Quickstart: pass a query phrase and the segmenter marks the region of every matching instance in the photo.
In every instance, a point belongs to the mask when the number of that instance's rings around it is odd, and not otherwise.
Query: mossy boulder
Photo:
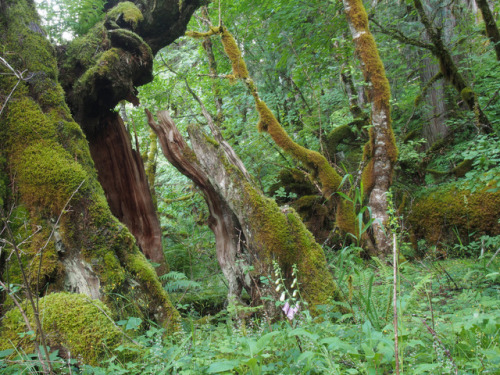
[[[87,296],[82,294],[60,293],[54,293],[40,299],[39,303],[41,324],[51,351],[58,349],[61,356],[71,352],[71,358],[77,358],[86,364],[97,365],[122,342],[123,334],[109,318],[112,314],[106,306],[98,300],[92,300]],[[34,353],[34,342],[29,339],[30,335],[21,335],[28,331],[24,320],[20,312],[16,307],[5,314],[0,329],[0,350],[13,349],[22,350],[28,353]],[[33,311],[30,304],[24,302],[22,306],[30,321],[31,326],[35,330]]]
[[[500,231],[500,191],[490,192],[487,187],[482,190],[472,192],[452,184],[447,184],[415,200],[408,214],[408,220],[411,226],[411,231],[415,242],[419,239],[424,239],[431,245],[446,245],[456,242],[458,234],[463,244],[483,235],[497,235]]]

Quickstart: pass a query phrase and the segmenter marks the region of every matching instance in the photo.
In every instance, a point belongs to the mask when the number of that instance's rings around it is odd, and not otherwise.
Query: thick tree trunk
[[[275,317],[277,313],[274,303],[265,302],[262,297],[270,295],[277,299],[279,295],[272,287],[262,282],[261,276],[271,276],[273,272],[272,260],[276,260],[291,284],[292,265],[297,265],[299,272],[298,277],[302,295],[310,304],[314,313],[315,305],[325,303],[328,298],[340,299],[338,290],[327,268],[325,257],[322,250],[293,209],[278,207],[275,202],[267,198],[257,189],[248,174],[240,168],[241,163],[229,145],[220,143],[201,132],[199,128],[193,126],[188,129],[194,150],[188,149],[172,121],[163,113],[159,113],[160,124],[156,124],[149,115],[149,123],[157,133],[166,156],[180,171],[193,180],[203,192],[211,214],[210,225],[216,236],[218,258],[225,275],[230,275],[230,285],[234,285],[230,290],[231,297],[238,299],[241,287],[245,287],[251,296],[253,304],[265,303],[268,314]],[[249,265],[253,267],[253,271],[249,271]]]
[[[188,1],[158,0],[150,10],[141,0],[134,7],[141,10],[140,15],[131,21],[115,8],[110,10],[105,22],[97,25],[89,34],[58,50],[59,70],[54,52],[41,29],[33,0],[0,1],[0,23],[1,57],[8,61],[21,80],[2,64],[0,79],[0,102],[3,106],[0,121],[1,160],[7,160],[2,167],[2,178],[10,178],[9,190],[1,189],[1,201],[13,210],[3,221],[12,228],[16,238],[9,241],[21,241],[31,236],[30,241],[22,244],[23,260],[30,279],[30,287],[39,293],[67,290],[102,299],[115,311],[130,316],[143,313],[171,328],[177,325],[180,316],[172,306],[153,269],[136,245],[133,236],[111,213],[97,175],[82,128],[95,143],[92,148],[94,155],[105,155],[98,145],[106,148],[112,138],[111,129],[121,123],[116,117],[109,121],[110,110],[125,97],[134,102],[135,86],[145,83],[152,78],[152,53],[182,34],[191,14],[198,5],[198,1]],[[119,195],[127,176],[133,176],[134,189],[126,190],[138,198],[131,206],[115,203],[117,212],[125,207],[130,211],[129,223],[139,231],[146,229],[150,211],[141,168],[122,133],[109,152],[112,167],[124,162],[129,165],[117,179],[121,182],[111,184],[106,176],[112,175],[100,158],[98,165],[102,179],[109,186],[108,195]],[[0,260],[1,278],[19,284],[19,266],[3,253]],[[74,122],[57,79],[62,82],[71,110],[81,127]],[[135,209],[144,214],[139,225],[134,222]],[[132,31],[136,24],[144,39]],[[143,205],[142,209],[131,208],[134,204]]]
[[[369,100],[372,102],[370,139],[365,148],[364,156],[368,163],[363,172],[363,179],[365,191],[369,196],[368,204],[371,209],[372,218],[375,220],[372,227],[377,251],[383,254],[389,254],[391,247],[390,238],[387,234],[386,226],[388,222],[388,204],[386,194],[391,184],[393,169],[397,156],[397,151],[391,124],[390,109],[390,89],[388,80],[373,37],[368,27],[368,18],[361,0],[343,0],[345,11],[355,46],[357,55],[360,60],[365,80],[368,85]]]
[[[153,7],[147,7],[142,1],[126,2],[110,1],[104,6],[108,11],[105,21],[99,23],[86,35],[76,39],[60,50],[59,60],[62,76],[62,82],[72,112],[89,139],[93,156],[112,211],[133,233],[145,255],[152,261],[160,264],[156,271],[163,274],[167,268],[163,253],[161,239],[161,230],[152,198],[143,164],[134,153],[116,114],[111,111],[120,101],[125,100],[138,104],[135,88],[152,80],[152,68],[153,54],[162,47],[170,43],[183,33],[190,16],[199,4],[197,0],[183,1],[181,7],[175,0],[158,0]],[[116,169],[117,164],[125,168]]]
[[[448,135],[448,128],[445,121],[447,116],[445,116],[446,110],[445,89],[443,79],[433,82],[431,86],[427,86],[429,82],[434,81],[434,77],[440,72],[439,67],[433,59],[429,57],[423,57],[420,72],[420,78],[424,86],[425,96],[422,100],[429,106],[429,111],[427,113],[430,121],[426,122],[422,130],[423,135],[427,141],[428,148],[437,141],[444,138]]]

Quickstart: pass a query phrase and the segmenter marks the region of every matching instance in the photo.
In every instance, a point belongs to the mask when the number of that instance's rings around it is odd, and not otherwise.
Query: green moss
[[[83,36],[75,39],[69,44],[62,61],[62,68],[63,74],[61,78],[63,85],[67,81],[72,82],[75,77],[66,77],[66,73],[76,67],[83,71],[87,68],[94,64],[102,52],[110,47],[110,42],[107,38],[107,31],[102,22],[100,22],[93,27],[90,31]]]
[[[56,131],[53,125],[43,114],[40,108],[35,101],[27,97],[19,97],[19,99],[10,102],[7,108],[7,113],[2,115],[6,117],[6,122],[12,125],[7,127],[6,138],[7,136],[7,149],[11,152],[17,153],[21,151],[17,148],[22,145],[26,145],[32,142],[47,139],[52,139],[56,136]],[[22,91],[17,94],[22,95]]]
[[[292,265],[296,264],[299,270],[299,281],[301,285],[303,295],[310,304],[312,313],[316,311],[314,305],[323,304],[330,298],[338,298],[336,286],[326,267],[326,261],[322,249],[315,241],[312,235],[305,227],[298,214],[292,208],[280,209],[274,201],[263,196],[249,184],[245,183],[246,196],[244,201],[249,202],[250,206],[248,217],[259,253],[258,258],[262,264],[270,264],[272,259],[276,259],[285,272],[289,272]]]
[[[133,238],[127,229],[111,214],[91,158],[87,142],[80,128],[72,119],[64,100],[63,92],[56,79],[57,66],[52,48],[37,29],[34,3],[21,0],[9,5],[5,16],[9,23],[8,35],[2,35],[2,44],[9,53],[9,62],[17,71],[28,69],[31,79],[21,82],[0,118],[0,134],[2,142],[2,152],[7,158],[5,166],[11,177],[12,197],[26,212],[22,219],[23,223],[14,228],[16,239],[22,241],[33,235],[23,246],[23,265],[29,274],[31,285],[38,277],[38,252],[44,245],[54,225],[54,219],[63,213],[57,230],[63,250],[90,264],[99,279],[103,298],[115,312],[123,311],[134,298],[129,286],[143,282],[140,278],[149,275],[140,292],[141,298],[150,300],[150,307],[143,307],[141,311],[148,317],[157,317],[159,322],[169,325],[168,316],[176,313],[158,281],[151,281],[151,266],[131,260],[133,264],[128,264],[128,255],[140,253]],[[61,64],[62,73],[80,74],[91,66],[95,76],[108,74],[111,66],[117,64],[116,71],[128,68],[129,62],[120,59],[119,50],[106,50],[111,46],[102,23],[93,28],[91,33],[74,41],[68,48],[66,58]],[[64,289],[64,268],[54,242],[50,242],[45,249],[41,270],[42,292]],[[2,272],[2,277],[20,281],[20,268],[13,261]],[[6,96],[17,81],[0,74],[0,96]],[[73,197],[66,211],[61,212],[68,199],[77,189],[82,181],[86,181]],[[111,293],[122,295],[124,299],[111,304]],[[75,77],[63,75],[64,81],[70,87]],[[141,51],[148,55],[152,52],[145,47]],[[97,59],[97,66],[92,66]]]
[[[454,168],[453,168],[451,172],[457,177],[461,177],[465,176],[465,174],[471,170],[473,165],[473,160],[471,159],[466,159],[460,163]]]
[[[101,54],[94,65],[90,68],[79,78],[74,87],[75,95],[78,95],[79,92],[91,92],[94,87],[94,80],[101,78],[106,78],[109,73],[112,69],[116,69],[120,62],[120,49],[116,48],[111,48]]]
[[[321,183],[324,196],[328,199],[336,192],[341,182],[341,177],[328,162],[325,157],[315,151],[309,150],[295,143],[288,135],[277,120],[272,112],[262,100],[258,99],[256,102],[256,107],[259,114],[259,118],[258,129],[269,133],[273,139],[282,149],[291,154],[305,165],[312,171],[313,177],[317,177]]]
[[[161,284],[154,269],[142,253],[135,247],[136,251],[126,254],[126,262],[128,270],[132,273],[142,289],[149,292],[144,295],[149,295],[152,297],[151,302],[152,306],[146,306],[152,312],[161,315],[157,317],[169,331],[178,330],[180,327],[180,316],[177,310],[173,307],[167,294]]]
[[[221,33],[221,40],[224,47],[224,51],[231,61],[233,74],[237,78],[245,79],[249,78],[249,73],[245,63],[242,57],[241,52],[235,41],[234,37],[229,32],[226,28],[222,28]]]
[[[4,51],[10,51],[9,62],[16,70],[25,71],[25,78],[29,73],[44,74],[51,79],[57,78],[58,72],[54,57],[55,53],[40,25],[36,23],[37,17],[36,10],[31,1],[21,0],[7,7],[7,12],[5,16],[9,23],[7,30],[8,34],[2,36],[2,43],[4,47]]]
[[[355,134],[352,131],[349,125],[342,125],[332,130],[326,137],[326,146],[329,153],[331,157],[337,152],[336,147],[344,140],[351,140],[355,138]]]
[[[216,147],[219,147],[220,146],[218,142],[212,137],[207,134],[204,133],[205,139],[208,142]]]
[[[45,333],[48,346],[53,350],[58,349],[70,352],[72,358],[81,358],[85,364],[97,365],[109,355],[121,342],[122,334],[103,312],[112,317],[110,310],[101,302],[97,300],[90,300],[86,295],[65,293],[53,293],[39,300],[41,322]],[[0,350],[17,348],[17,350],[22,349],[28,353],[34,352],[32,341],[21,338],[19,334],[28,331],[24,321],[18,309],[12,309],[4,317],[0,331]],[[32,308],[28,303],[23,303],[23,308],[26,312],[33,328],[35,327]]]
[[[358,238],[358,228],[356,225],[356,217],[354,209],[352,202],[347,201],[347,200],[342,198],[338,200],[337,206],[336,219],[336,226],[341,230],[344,235],[349,233]]]
[[[474,99],[475,94],[473,90],[468,87],[465,87],[460,93],[461,97],[463,98],[465,102],[468,102]]]
[[[87,187],[81,184],[86,180],[87,175],[81,166],[73,160],[63,148],[58,143],[51,143],[39,142],[27,147],[19,158],[17,168],[19,188],[23,201],[30,205],[48,208],[56,216],[63,208],[70,196],[76,192],[77,197],[81,195]]]
[[[452,184],[448,184],[415,200],[413,206],[409,212],[408,218],[415,238],[419,239],[423,238],[430,244],[450,244],[456,242],[456,233],[460,234],[461,240],[465,242],[484,234],[493,235],[500,233],[500,192],[487,192],[487,187],[482,191],[472,192],[460,189]]]
[[[138,7],[133,3],[129,1],[124,1],[126,2],[121,2],[107,12],[107,17],[114,20],[115,22],[121,17],[123,17],[123,20],[129,24],[134,30],[138,25],[144,18],[142,13]]]

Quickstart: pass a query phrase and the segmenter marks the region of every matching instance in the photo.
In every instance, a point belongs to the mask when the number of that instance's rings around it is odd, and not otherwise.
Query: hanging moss
[[[233,73],[236,78],[246,79],[249,78],[249,73],[247,69],[246,65],[242,57],[241,52],[235,41],[234,37],[230,34],[226,28],[222,28],[221,36],[221,40],[226,54],[232,62],[232,69]]]
[[[81,359],[85,364],[98,365],[122,342],[122,333],[109,319],[112,315],[111,311],[101,302],[80,294],[60,293],[53,293],[39,300],[41,322],[48,345],[52,350],[58,349],[64,353],[71,352],[71,357]],[[21,350],[27,353],[34,353],[33,341],[26,337],[21,337],[20,334],[28,331],[18,308],[10,310],[4,317],[0,329],[0,350],[12,349]],[[25,302],[22,307],[26,312],[33,328],[35,328],[32,306]]]

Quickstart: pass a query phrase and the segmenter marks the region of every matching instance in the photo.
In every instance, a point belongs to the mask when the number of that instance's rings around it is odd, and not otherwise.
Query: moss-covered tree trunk
[[[474,112],[476,119],[478,128],[485,133],[493,133],[493,128],[488,118],[482,110],[479,103],[477,94],[472,89],[458,69],[449,51],[445,45],[441,34],[441,30],[433,26],[432,22],[428,17],[421,0],[414,0],[413,2],[423,24],[428,37],[431,43],[426,46],[439,61],[440,70],[446,80],[451,83],[462,98],[470,110]]]
[[[151,79],[153,53],[182,34],[191,14],[198,5],[197,1],[158,1],[150,8],[143,2],[109,2],[106,20],[96,25],[88,35],[75,39],[70,45],[58,48],[58,56],[44,34],[32,0],[9,1],[0,0],[0,55],[23,79],[18,79],[4,63],[0,68],[0,98],[2,113],[0,118],[1,170],[1,203],[6,214],[1,223],[12,228],[16,238],[7,240],[19,243],[23,252],[23,267],[27,270],[30,287],[41,295],[62,290],[85,294],[103,300],[118,314],[125,316],[144,314],[170,327],[177,324],[179,315],[172,306],[153,269],[139,249],[129,230],[112,215],[98,178],[87,140],[91,140],[92,150],[103,182],[109,174],[121,184],[128,184],[133,198],[148,211],[148,198],[138,180],[144,181],[142,166],[133,153],[119,118],[111,114],[112,107],[125,98],[134,101],[135,87]],[[9,256],[11,249],[4,248],[1,254],[0,267],[2,281],[21,285],[19,265]],[[124,204],[124,186],[106,188],[107,197],[116,194],[122,209]],[[129,163],[122,171],[112,171],[121,163]],[[105,149],[111,144],[107,160],[103,163]],[[129,220],[134,218],[136,207],[129,210]]]
[[[373,220],[373,233],[378,252],[387,254],[390,250],[391,244],[385,227],[388,221],[388,203],[386,194],[391,184],[393,169],[397,156],[397,150],[391,124],[390,107],[390,89],[383,64],[381,60],[373,37],[368,27],[368,18],[361,0],[343,0],[345,11],[359,60],[360,60],[371,103],[371,118],[370,139],[366,146],[364,154],[367,164],[363,171],[363,179],[365,191],[369,196],[369,204]]]
[[[206,135],[197,127],[193,126],[188,129],[193,149],[188,148],[171,119],[163,112],[158,115],[160,124],[155,123],[150,114],[149,122],[158,135],[165,155],[175,167],[191,179],[203,192],[211,215],[209,225],[216,235],[217,255],[220,265],[229,281],[231,299],[239,300],[241,289],[245,288],[251,296],[253,305],[265,303],[267,313],[271,316],[278,315],[274,303],[265,302],[262,297],[271,296],[277,299],[279,295],[272,286],[263,282],[261,277],[273,276],[273,259],[279,264],[288,282],[292,282],[292,265],[298,266],[298,279],[302,295],[315,313],[315,305],[325,303],[329,298],[340,299],[339,292],[328,270],[324,253],[293,209],[281,208],[272,200],[265,197],[245,171],[241,162],[229,145],[221,139],[218,141]]]
[[[498,28],[494,17],[492,13],[487,0],[476,0],[477,5],[481,12],[485,25],[486,34],[489,38],[492,44],[496,54],[498,60],[500,61],[500,33]]]

